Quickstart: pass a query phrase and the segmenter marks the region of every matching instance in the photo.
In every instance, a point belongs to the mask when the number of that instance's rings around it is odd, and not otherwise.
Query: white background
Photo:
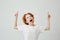
[[[47,13],[49,10],[51,13],[51,22],[50,20],[51,24],[51,28],[49,32],[45,32],[39,35],[39,36],[38,40],[60,40],[60,0],[0,0],[0,40],[23,40],[23,38],[22,33],[14,31],[13,29],[14,21],[14,13],[15,15],[16,11],[19,11],[18,24],[18,25],[22,25],[23,24],[22,19],[23,14],[27,12],[30,12],[34,14],[35,18],[35,22],[38,26],[38,24],[41,25],[46,25]]]

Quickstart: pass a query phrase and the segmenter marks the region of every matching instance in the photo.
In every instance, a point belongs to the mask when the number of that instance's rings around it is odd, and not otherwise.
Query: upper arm
[[[39,26],[38,28],[41,33],[48,31],[46,30],[46,26]]]
[[[18,31],[23,31],[23,26],[18,26]]]
[[[49,31],[49,28],[48,30],[46,26],[40,26],[39,30],[40,28],[40,32],[45,32]]]

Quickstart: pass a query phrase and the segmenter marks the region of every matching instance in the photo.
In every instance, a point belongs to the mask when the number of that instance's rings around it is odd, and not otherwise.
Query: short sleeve
[[[39,26],[40,33],[41,32],[45,32],[46,31],[45,28],[47,27],[43,26]]]

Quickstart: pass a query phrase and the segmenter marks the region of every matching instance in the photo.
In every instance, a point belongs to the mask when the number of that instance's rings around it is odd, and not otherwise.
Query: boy
[[[37,25],[34,24],[34,15],[32,13],[28,13],[24,14],[23,19],[23,21],[25,25],[19,26],[21,27],[17,26],[17,24],[18,12],[15,14],[15,18],[14,29],[17,30],[18,30],[22,32],[24,36],[24,40],[38,40],[38,37],[41,32],[48,30],[50,30],[50,15],[48,11],[47,25],[46,27],[41,26]]]

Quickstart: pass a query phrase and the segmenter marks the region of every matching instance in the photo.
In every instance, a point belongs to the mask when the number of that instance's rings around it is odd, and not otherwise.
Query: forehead
[[[26,17],[31,17],[31,15],[27,14]]]

